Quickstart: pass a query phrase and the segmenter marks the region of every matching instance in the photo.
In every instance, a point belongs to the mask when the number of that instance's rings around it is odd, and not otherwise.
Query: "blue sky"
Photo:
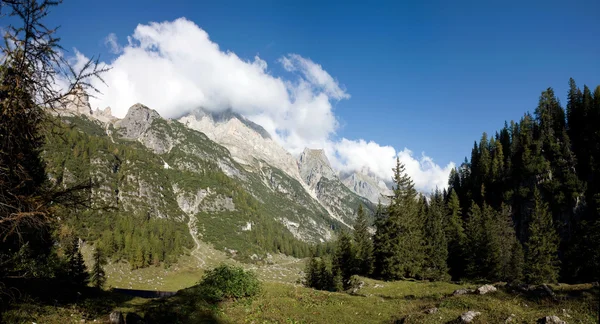
[[[98,54],[107,62],[116,56],[109,53],[104,41],[108,33],[114,33],[122,43],[140,23],[169,21],[185,16],[207,32],[214,43],[248,61],[257,55],[268,64],[270,73],[277,76],[285,72],[277,60],[289,53],[296,53],[321,65],[352,98],[332,102],[339,124],[336,137],[371,140],[401,150],[406,146],[417,154],[423,151],[441,165],[462,161],[483,131],[492,132],[500,128],[505,120],[518,119],[527,111],[534,111],[541,90],[552,86],[565,104],[568,78],[572,77],[581,85],[600,85],[600,1],[425,1],[414,4],[396,1],[356,4],[322,1],[216,1],[212,3],[191,1],[67,1],[53,10],[47,24],[61,24],[60,36],[66,49],[76,48],[87,56]]]

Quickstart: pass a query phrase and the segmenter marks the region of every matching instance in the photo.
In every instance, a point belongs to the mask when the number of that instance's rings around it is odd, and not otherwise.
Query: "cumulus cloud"
[[[118,43],[117,37],[115,33],[110,33],[105,39],[104,41],[105,45],[109,47],[110,52],[114,54],[118,54],[122,52],[122,49]]]
[[[320,65],[309,59],[293,53],[281,57],[276,63],[280,64],[286,72],[282,75],[275,75],[269,69],[268,63],[258,56],[248,59],[241,58],[231,51],[224,50],[211,40],[206,32],[191,21],[181,18],[170,22],[142,24],[137,26],[125,45],[118,45],[116,34],[109,34],[105,41],[113,53],[118,54],[114,60],[107,64],[112,69],[102,77],[108,86],[96,81],[93,85],[101,91],[102,95],[89,99],[93,109],[111,107],[113,114],[118,117],[123,117],[131,105],[140,102],[156,110],[165,117],[177,118],[197,108],[201,108],[216,112],[231,109],[245,116],[265,128],[276,140],[293,154],[299,154],[305,147],[324,148],[334,168],[346,172],[367,168],[381,179],[389,180],[396,155],[400,156],[420,190],[428,191],[437,186],[444,187],[451,164],[444,168],[437,165],[428,157],[415,158],[409,150],[398,152],[392,147],[362,140],[339,139],[335,137],[338,122],[333,110],[333,104],[338,101],[350,99],[350,95],[345,88]]]

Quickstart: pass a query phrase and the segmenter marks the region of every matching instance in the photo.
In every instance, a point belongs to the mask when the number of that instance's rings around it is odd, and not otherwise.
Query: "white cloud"
[[[415,183],[415,187],[420,191],[428,193],[437,188],[442,189],[447,187],[448,179],[451,169],[455,168],[455,164],[451,162],[445,167],[441,167],[434,163],[433,159],[427,156],[423,152],[419,159],[415,158],[409,149],[406,148],[402,151],[398,152],[398,156],[400,160],[405,166],[406,171],[411,177]]]
[[[156,110],[162,115],[169,118],[177,118],[199,107],[213,111],[232,109],[264,127],[274,138],[293,154],[299,154],[305,147],[324,148],[334,168],[346,172],[366,167],[384,180],[389,181],[397,152],[394,148],[360,140],[336,139],[334,134],[339,125],[333,110],[333,102],[351,98],[346,90],[320,65],[297,54],[289,54],[277,60],[288,73],[284,76],[276,76],[269,71],[267,62],[257,56],[250,60],[240,58],[233,52],[220,49],[219,45],[210,40],[209,35],[191,21],[181,18],[174,21],[139,25],[123,47],[119,46],[115,35],[110,33],[105,42],[118,56],[108,64],[112,69],[103,76],[108,87],[99,82],[93,83],[103,94],[90,100],[93,109],[110,106],[117,117],[123,117],[131,105],[140,102]],[[437,186],[444,187],[450,165],[445,168],[440,167],[424,156],[417,160],[407,149],[399,153],[420,190],[429,191]]]
[[[105,39],[104,41],[105,45],[109,47],[110,52],[114,54],[120,54],[122,51],[122,49],[118,43],[117,37],[115,33],[110,33]]]

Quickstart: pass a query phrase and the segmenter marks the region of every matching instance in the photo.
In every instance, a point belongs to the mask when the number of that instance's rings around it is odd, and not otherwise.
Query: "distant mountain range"
[[[222,249],[245,250],[261,250],[260,243],[245,245],[234,237],[248,237],[259,223],[273,228],[280,227],[296,239],[307,242],[322,242],[332,239],[335,229],[352,226],[359,203],[372,212],[381,195],[389,191],[382,182],[369,175],[367,171],[345,174],[341,177],[331,166],[323,150],[306,148],[299,157],[294,157],[268,135],[265,129],[238,114],[230,112],[214,113],[199,109],[176,120],[164,119],[155,111],[141,104],[133,105],[123,119],[112,117],[110,109],[91,111],[85,92],[75,91],[67,100],[66,109],[56,112],[64,121],[86,134],[88,141],[96,141],[121,147],[123,151],[132,151],[144,159],[135,159],[106,152],[90,152],[86,160],[75,163],[88,166],[82,172],[49,153],[47,157],[51,175],[64,182],[75,182],[91,176],[100,184],[94,192],[94,199],[101,202],[118,204],[122,209],[187,223],[194,227],[190,232]]]

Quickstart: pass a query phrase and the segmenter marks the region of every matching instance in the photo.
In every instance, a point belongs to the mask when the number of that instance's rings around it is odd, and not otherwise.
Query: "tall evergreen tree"
[[[549,213],[547,203],[544,202],[540,193],[537,187],[534,191],[534,209],[532,210],[528,236],[526,247],[526,280],[531,283],[553,283],[557,281],[559,268],[558,251],[559,238],[552,221],[552,217]]]
[[[106,281],[106,275],[103,267],[106,263],[106,259],[102,252],[99,248],[95,248],[93,256],[93,264],[90,277],[90,282],[94,287],[98,288],[102,288]]]
[[[65,251],[65,255],[67,260],[67,277],[73,284],[81,286],[85,286],[89,281],[89,276],[79,245],[79,238],[74,236],[68,243],[67,247]]]
[[[405,166],[397,159],[393,177],[394,185],[393,194],[390,198],[390,205],[387,209],[387,216],[377,227],[377,231],[381,231],[380,235],[376,236],[375,253],[376,274],[384,279],[399,279],[405,277],[417,278],[422,276],[422,269],[425,257],[424,250],[424,243],[422,231],[423,222],[420,212],[420,206],[417,199],[417,194],[412,181],[405,171]]]
[[[448,247],[445,230],[445,225],[446,211],[442,196],[438,189],[432,196],[431,202],[427,211],[424,230],[426,245],[426,256],[423,274],[426,279],[435,280],[446,280],[449,278],[447,261],[448,259]]]
[[[448,219],[446,222],[446,235],[448,243],[448,260],[449,272],[453,279],[458,279],[464,275],[465,259],[463,252],[464,246],[466,243],[466,236],[464,231],[463,222],[459,198],[454,189],[451,189],[447,205]]]
[[[336,250],[334,255],[333,266],[334,270],[341,275],[342,284],[344,289],[348,288],[350,284],[350,280],[351,276],[358,273],[358,266],[356,258],[356,253],[352,237],[347,232],[343,231],[338,238]]]
[[[373,269],[373,244],[369,230],[369,226],[362,204],[358,206],[356,223],[354,225],[354,240],[356,244],[357,273],[363,276],[367,276],[370,275]]]
[[[484,258],[484,252],[483,247],[485,246],[484,239],[484,234],[482,218],[482,212],[479,206],[473,202],[468,214],[467,221],[465,227],[467,235],[466,243],[464,246],[463,254],[465,255],[465,273],[467,277],[474,278],[481,278],[483,275],[483,270],[482,261]]]

